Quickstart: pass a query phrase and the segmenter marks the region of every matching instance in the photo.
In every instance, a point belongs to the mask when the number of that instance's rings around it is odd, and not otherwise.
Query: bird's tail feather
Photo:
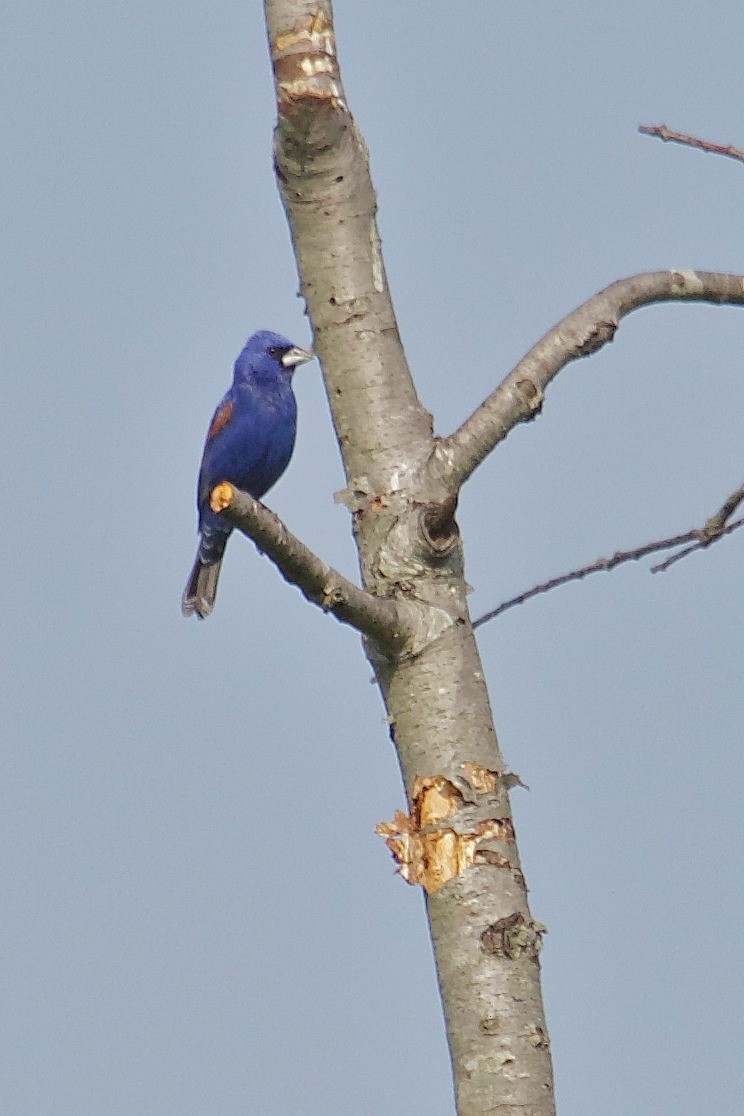
[[[208,563],[203,562],[198,550],[194,564],[183,594],[181,607],[182,613],[185,617],[195,614],[202,619],[209,615],[213,611],[222,561],[221,555],[216,561]]]

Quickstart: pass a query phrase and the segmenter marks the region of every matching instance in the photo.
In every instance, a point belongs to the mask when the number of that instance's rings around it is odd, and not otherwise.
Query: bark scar
[[[511,915],[507,916],[488,926],[481,935],[481,944],[484,952],[513,960],[524,955],[536,961],[542,947],[542,937],[548,928],[543,924],[527,918],[522,912],[517,911]]]
[[[473,763],[462,765],[466,775],[457,782],[468,782],[469,790],[467,797],[454,782],[442,775],[418,777],[414,782],[410,815],[397,810],[393,821],[380,823],[375,831],[385,839],[403,879],[411,885],[421,885],[429,895],[474,866],[485,865],[495,868],[511,868],[510,861],[501,849],[493,847],[493,843],[511,843],[515,839],[511,818],[490,817],[472,822],[464,830],[457,822],[456,816],[462,808],[472,810],[472,802],[482,797],[490,799],[498,785],[498,774]]]

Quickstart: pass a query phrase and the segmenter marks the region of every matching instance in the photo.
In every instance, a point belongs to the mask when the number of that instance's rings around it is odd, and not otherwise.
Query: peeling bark
[[[468,854],[448,881],[428,888],[427,906],[448,1035],[460,1116],[474,1116],[491,1110],[547,1116],[554,1111],[550,1054],[540,989],[537,949],[508,956],[483,949],[482,935],[500,920],[518,915],[526,925],[533,925],[516,843],[500,753],[478,652],[469,623],[455,625],[421,655],[408,663],[377,663],[407,791],[415,812],[417,783],[425,776],[447,779],[459,792],[461,800],[442,828],[460,836]],[[493,787],[484,792],[474,789],[467,768],[497,772]]]

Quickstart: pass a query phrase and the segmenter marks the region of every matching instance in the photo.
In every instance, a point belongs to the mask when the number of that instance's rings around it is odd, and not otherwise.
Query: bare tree
[[[424,888],[451,1053],[460,1116],[490,1113],[547,1116],[554,1111],[551,1059],[540,990],[539,957],[543,927],[530,914],[507,795],[513,780],[504,770],[467,603],[456,508],[461,487],[516,425],[538,414],[549,382],[574,359],[589,356],[613,339],[622,319],[635,309],[668,300],[744,304],[744,277],[687,270],[640,274],[614,283],[571,312],[536,343],[460,428],[446,437],[434,437],[431,415],[421,405],[403,352],[386,278],[376,223],[376,203],[365,146],[347,105],[337,58],[330,0],[266,0],[265,8],[278,105],[275,165],[346,475],[342,499],[352,513],[363,584],[356,587],[313,554],[266,508],[224,483],[212,492],[213,505],[249,536],[313,602],[359,630],[382,693],[406,791],[408,811],[379,826],[406,881]],[[738,493],[699,531],[661,543],[706,545],[729,528]],[[593,568],[610,568],[619,555]]]

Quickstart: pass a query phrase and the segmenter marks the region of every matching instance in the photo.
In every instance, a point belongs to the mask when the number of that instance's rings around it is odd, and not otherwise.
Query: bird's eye
[[[286,348],[279,346],[272,346],[267,349],[269,355],[273,358],[280,359],[288,351]]]

